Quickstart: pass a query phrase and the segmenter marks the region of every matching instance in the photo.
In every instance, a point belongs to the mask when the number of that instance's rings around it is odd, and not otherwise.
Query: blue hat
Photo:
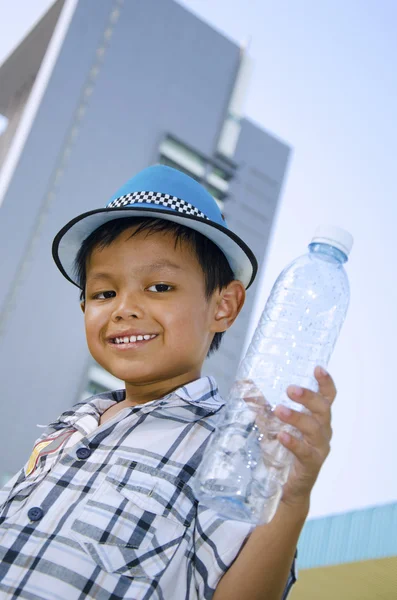
[[[163,219],[175,222],[195,230],[208,238],[222,250],[228,261],[236,279],[241,280],[247,289],[254,280],[257,270],[257,261],[252,251],[236,234],[229,230],[216,202],[209,192],[195,180],[182,172],[164,165],[155,165],[142,170],[117,191],[105,207],[86,212],[74,218],[61,229],[54,239],[52,249],[54,259],[62,274],[71,282],[80,287],[76,274],[75,261],[78,252],[84,240],[94,231],[105,223],[115,219],[137,217],[146,217]]]

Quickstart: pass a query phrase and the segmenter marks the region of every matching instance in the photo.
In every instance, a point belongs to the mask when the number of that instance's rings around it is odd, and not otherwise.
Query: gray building
[[[62,277],[51,260],[51,242],[58,229],[78,213],[104,205],[119,185],[145,166],[158,162],[173,165],[201,181],[216,198],[231,229],[245,239],[262,264],[290,153],[288,146],[242,116],[241,110],[250,64],[246,51],[172,0],[58,0],[0,67],[0,111],[8,120],[8,126],[0,138],[0,247],[1,251],[0,330],[2,417],[0,424],[0,476],[15,472],[28,458],[33,442],[42,432],[35,425],[48,423],[82,397],[120,383],[94,364],[87,350],[78,290]],[[237,322],[225,336],[220,350],[205,364],[205,373],[214,374],[224,394],[232,382],[243,348],[257,288],[255,283],[247,293],[247,302]]]

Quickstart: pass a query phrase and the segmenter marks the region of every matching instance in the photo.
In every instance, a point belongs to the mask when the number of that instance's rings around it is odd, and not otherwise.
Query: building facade
[[[120,0],[58,0],[0,68],[0,111],[8,120],[8,127],[0,138],[0,233],[2,284],[0,291],[0,339],[3,418],[0,424],[0,475],[15,473],[27,459],[34,439],[41,433],[36,424],[46,424],[82,397],[120,384],[93,362],[86,345],[78,289],[62,278],[50,257],[53,236],[70,219],[80,213],[104,205],[118,187],[140,169],[158,162],[175,166],[201,181],[215,197],[231,229],[247,241],[262,265],[291,150],[286,145],[242,116],[242,103],[248,80],[250,63],[246,51],[172,0],[151,0],[128,2]],[[204,371],[215,376],[222,392],[226,394],[239,362],[257,289],[257,281],[248,292],[246,305],[232,329],[225,335],[220,350],[207,361]]]
[[[291,592],[291,600],[333,600],[337,598],[341,600],[391,600],[396,597],[397,581],[397,503],[394,502],[308,520],[305,524],[298,542],[298,562],[299,568],[298,583]]]

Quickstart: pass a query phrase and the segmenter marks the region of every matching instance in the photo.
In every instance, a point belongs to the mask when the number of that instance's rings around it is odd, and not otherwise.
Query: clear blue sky
[[[245,107],[247,116],[291,145],[293,154],[267,259],[261,306],[280,270],[293,258],[303,252],[317,224],[327,221],[349,229],[355,237],[355,244],[348,267],[352,289],[351,308],[330,366],[339,390],[333,417],[334,436],[332,450],[313,492],[311,517],[397,499],[397,480],[389,475],[395,471],[395,433],[397,414],[393,379],[397,332],[397,288],[396,284],[397,162],[397,2],[391,0],[211,0],[182,0],[182,4],[238,43],[251,38],[250,53],[254,61],[254,69]],[[51,3],[47,0],[0,0],[0,62]]]

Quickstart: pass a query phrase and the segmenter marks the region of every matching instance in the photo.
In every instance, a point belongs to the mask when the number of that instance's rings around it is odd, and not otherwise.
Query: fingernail
[[[292,411],[286,407],[284,406],[280,406],[278,410],[280,414],[286,417],[289,417],[292,413]]]
[[[318,369],[320,373],[320,375],[324,377],[328,375],[328,373],[323,367],[319,366],[318,365]]]
[[[292,394],[299,397],[303,395],[303,390],[301,387],[294,385],[293,384],[290,388]]]

